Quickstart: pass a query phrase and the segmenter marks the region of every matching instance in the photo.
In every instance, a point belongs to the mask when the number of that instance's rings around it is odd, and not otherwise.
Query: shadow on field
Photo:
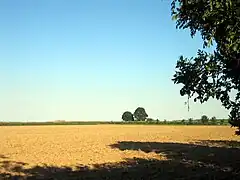
[[[164,154],[169,160],[143,159],[136,158],[128,159],[124,162],[105,164],[94,164],[92,169],[83,165],[79,165],[73,169],[70,167],[40,166],[29,168],[23,167],[27,164],[21,162],[7,161],[7,159],[0,158],[0,168],[9,172],[0,174],[0,179],[52,179],[56,180],[75,179],[110,179],[114,180],[127,179],[138,180],[142,179],[146,180],[175,179],[232,179],[230,180],[240,179],[240,170],[239,172],[240,164],[240,148],[226,147],[211,147],[205,144],[213,144],[219,143],[219,146],[224,146],[224,142],[212,141],[200,141],[195,144],[172,143],[148,142],[121,141],[116,144],[109,145],[112,148],[116,148],[120,150],[140,150],[146,152],[154,152],[160,154]],[[228,145],[234,142],[226,141],[225,144]]]
[[[0,159],[3,159],[8,158],[6,156],[2,155],[0,155]]]
[[[199,141],[200,144],[210,146],[214,145],[215,146],[231,147],[240,147],[240,143],[239,141],[235,141],[219,140],[203,140]]]

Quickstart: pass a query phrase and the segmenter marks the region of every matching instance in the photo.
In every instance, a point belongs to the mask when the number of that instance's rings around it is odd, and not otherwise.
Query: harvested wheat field
[[[234,135],[234,129],[227,126],[161,126],[139,125],[96,125],[70,126],[28,126],[0,127],[0,179],[42,179],[130,179],[173,179],[177,178],[188,179],[227,177],[231,179],[240,176],[238,169],[240,162],[240,149],[238,148],[240,143],[240,138]]]

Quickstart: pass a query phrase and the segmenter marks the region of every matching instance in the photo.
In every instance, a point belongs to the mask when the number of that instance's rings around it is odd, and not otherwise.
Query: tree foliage
[[[224,124],[224,120],[222,118],[220,121],[220,125],[223,125]]]
[[[153,118],[146,118],[146,121],[151,122],[155,121],[154,120]]]
[[[216,125],[217,123],[217,119],[214,115],[211,119],[211,124]]]
[[[230,110],[229,123],[240,130],[240,0],[173,0],[171,5],[172,9],[172,16],[175,21],[176,19],[176,27],[180,29],[189,29],[192,37],[196,35],[197,32],[200,32],[203,42],[203,49],[199,49],[196,56],[188,58],[181,56],[177,62],[176,71],[172,80],[176,84],[182,84],[183,86],[180,91],[181,96],[187,95],[188,99],[193,97],[195,102],[199,101],[201,103],[208,101],[211,97],[221,101],[222,105],[227,109]],[[204,51],[205,48],[212,46],[215,41],[216,49],[211,53]],[[232,97],[233,91],[236,92],[235,97]]]
[[[123,121],[134,121],[134,118],[132,113],[128,111],[127,111],[123,113],[122,118]]]
[[[206,115],[203,115],[201,118],[202,125],[203,124],[207,124],[209,119]]]
[[[139,107],[135,110],[134,115],[135,119],[138,121],[142,121],[147,120],[145,119],[149,116],[148,115],[143,107]]]
[[[189,124],[193,124],[193,119],[191,118],[189,118],[188,121]]]
[[[182,122],[180,123],[185,124],[185,120],[184,119],[180,121]]]

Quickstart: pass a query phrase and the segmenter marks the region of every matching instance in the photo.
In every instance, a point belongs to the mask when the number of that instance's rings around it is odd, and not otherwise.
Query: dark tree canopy
[[[189,118],[188,122],[189,120],[189,124],[193,124],[193,119],[191,118]]]
[[[210,119],[212,120],[216,120],[218,119],[214,116]]]
[[[224,124],[224,120],[222,118],[220,121],[221,126],[222,125]]]
[[[139,107],[135,110],[134,115],[135,119],[138,121],[142,121],[147,120],[145,119],[149,116],[148,115],[145,110],[144,108],[140,107]]]
[[[181,56],[177,62],[176,69],[173,79],[175,84],[182,84],[183,86],[180,91],[181,96],[187,95],[188,99],[194,98],[194,102],[198,101],[201,103],[208,101],[210,97],[220,100],[223,106],[230,111],[230,118],[229,122],[232,126],[240,128],[240,0],[173,0],[172,5],[172,16],[176,21],[177,28],[182,29],[189,29],[192,37],[195,36],[196,32],[200,32],[203,42],[203,50],[199,49],[196,56],[188,58]],[[207,53],[204,49],[213,45],[213,41],[216,45],[216,49],[211,53]],[[233,91],[235,91],[235,95],[233,96]]]
[[[128,111],[127,111],[123,113],[122,117],[123,121],[134,121],[134,118],[132,113]]]
[[[209,119],[206,115],[204,115],[201,117],[201,121],[203,124],[207,124]]]
[[[214,115],[211,119],[211,123],[215,125],[216,123],[217,125],[217,119]]]
[[[146,118],[146,121],[151,122],[153,122],[155,120],[151,118]]]

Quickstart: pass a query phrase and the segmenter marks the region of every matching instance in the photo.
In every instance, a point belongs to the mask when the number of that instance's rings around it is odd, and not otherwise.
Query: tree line
[[[218,119],[214,116],[210,118],[206,115],[202,115],[200,119],[196,119],[190,118],[187,120],[186,119],[180,120],[173,120],[169,121],[165,120],[161,121],[157,119],[149,118],[148,119],[148,115],[143,107],[138,107],[134,112],[134,113],[129,112],[131,111],[125,111],[122,115],[122,120],[125,122],[141,122],[145,121],[151,124],[173,124],[192,125],[224,125],[229,124],[228,119]]]
[[[208,116],[204,115],[202,115],[200,119],[196,119],[190,118],[187,120],[183,119],[180,124],[184,124],[189,125],[193,124],[194,126],[194,124],[197,125],[225,125],[229,124],[229,120],[227,119],[218,119],[214,116],[210,118]]]

